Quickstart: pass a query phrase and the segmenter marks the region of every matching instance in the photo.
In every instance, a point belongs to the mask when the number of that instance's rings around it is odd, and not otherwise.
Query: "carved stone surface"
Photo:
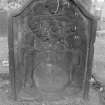
[[[20,87],[24,85],[25,89],[28,86],[32,86],[37,88],[40,92],[51,93],[55,93],[62,90],[63,91],[67,91],[65,90],[67,87],[67,90],[72,88],[81,90],[83,89],[87,80],[87,75],[85,75],[87,72],[85,68],[87,64],[86,62],[88,56],[86,56],[88,51],[87,50],[89,35],[90,35],[89,30],[89,22],[81,10],[78,6],[74,1],[60,0],[48,0],[40,1],[42,0],[38,1],[37,1],[30,3],[26,9],[14,18],[13,22],[14,35],[14,52],[15,66],[16,70],[15,79],[17,79],[17,82],[16,87],[19,86],[20,84]],[[18,87],[18,88],[16,91],[20,88]]]
[[[85,53],[81,50],[85,49],[81,46],[84,45],[86,48],[86,38],[85,29],[82,16],[81,15],[75,6],[71,4],[71,3],[67,5],[62,3],[62,7],[60,11],[57,12],[59,13],[54,13],[53,7],[55,2],[56,5],[56,1],[52,1],[54,2],[40,3],[36,4],[32,6],[32,7],[29,11],[29,15],[23,18],[25,23],[25,28],[27,27],[28,30],[30,30],[30,32],[26,31],[23,38],[21,45],[25,47],[23,48],[26,49],[24,55],[26,55],[24,59],[25,63],[26,77],[26,81],[30,80],[29,78],[31,77],[31,73],[33,70],[37,72],[41,71],[37,74],[45,74],[42,72],[49,72],[50,70],[51,69],[53,71],[45,75],[45,77],[52,75],[52,72],[58,70],[61,68],[63,71],[67,72],[68,76],[67,77],[69,81],[73,81],[74,78],[79,85],[82,84],[83,76],[82,74],[81,77],[82,78],[78,78],[79,75],[84,73],[83,69],[81,67],[80,62],[84,62],[82,58],[83,54],[85,55]],[[53,84],[53,88],[55,86],[50,80],[50,78],[49,77],[50,84]],[[51,65],[50,67],[46,66],[47,67],[42,67],[43,64],[43,66],[46,65]],[[36,67],[36,65],[41,65],[41,67]],[[47,81],[46,88],[48,91],[47,86],[48,82]],[[37,70],[37,68],[43,69],[41,70]],[[27,59],[32,59],[32,63],[31,61]],[[61,85],[55,87],[60,87],[61,89]],[[43,63],[43,62],[47,62],[44,65]],[[30,51],[30,48],[34,49]],[[78,73],[78,77],[76,73],[76,71]],[[30,74],[30,76],[27,76],[27,74]],[[29,66],[29,63],[31,67],[26,67]],[[32,68],[33,64],[35,66]],[[52,78],[56,78],[55,76]],[[45,84],[44,82],[43,80],[43,84]],[[62,83],[62,85],[64,84],[66,83]],[[52,88],[48,86],[50,89]],[[38,76],[39,75],[35,76],[38,77]],[[58,83],[60,83],[59,80]],[[36,68],[35,70],[33,69]],[[60,75],[60,70],[59,73]],[[40,76],[40,78],[39,81],[41,78]],[[80,25],[81,23],[81,27]]]

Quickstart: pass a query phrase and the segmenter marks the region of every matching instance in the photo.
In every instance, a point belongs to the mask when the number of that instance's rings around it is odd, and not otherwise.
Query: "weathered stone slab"
[[[89,80],[91,76],[92,64],[94,50],[94,46],[96,27],[96,22],[93,16],[89,15],[91,14],[85,10],[85,9],[78,1],[56,0],[51,1],[51,0],[35,0],[25,3],[27,4],[16,13],[11,15],[9,22],[9,49],[9,59],[12,88],[15,99],[16,97],[22,89],[31,88],[39,91],[39,94],[44,92],[47,96],[46,97],[51,97],[46,94],[55,95],[62,94],[62,97],[66,97],[74,95],[77,95],[76,91],[79,90],[79,92],[84,98],[88,98],[89,86]],[[44,94],[40,94],[44,101],[48,101],[49,98],[44,98]]]

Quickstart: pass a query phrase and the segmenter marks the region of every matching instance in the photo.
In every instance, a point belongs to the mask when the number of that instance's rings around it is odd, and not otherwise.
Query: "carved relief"
[[[42,3],[37,4],[31,8],[29,15],[26,17],[24,22],[26,31],[25,33],[22,41],[24,45],[24,49],[26,49],[24,55],[24,62],[25,62],[24,66],[26,73],[25,82],[26,84],[27,80],[30,80],[30,78],[34,79],[33,76],[31,78],[31,72],[33,75],[40,71],[41,72],[43,72],[43,70],[37,70],[38,68],[42,69],[46,68],[45,71],[46,74],[50,69],[55,69],[54,71],[61,69],[61,73],[63,69],[63,71],[68,72],[66,78],[68,81],[72,81],[73,73],[76,70],[73,70],[74,68],[81,69],[79,68],[82,56],[82,44],[85,44],[82,37],[86,37],[84,32],[85,30],[82,18],[79,13],[79,12],[75,6],[71,4],[63,3],[62,4],[60,10],[59,9],[58,13],[50,12],[55,10],[53,10],[53,7],[54,5],[48,4],[50,3],[57,3],[54,1],[52,2],[48,2],[44,4]],[[47,65],[43,68],[42,66],[44,61],[45,64],[43,65]],[[51,71],[50,74],[45,76],[46,77],[50,75],[52,75]],[[66,83],[62,83],[62,85],[67,83],[65,82]],[[82,83],[82,79],[78,81],[81,81]],[[36,65],[39,65],[37,68]],[[49,68],[48,65],[51,65]],[[81,26],[80,28],[80,24],[82,24]],[[27,31],[30,30],[30,32]],[[52,77],[55,78],[55,77],[56,76]],[[47,86],[46,89],[48,89]],[[35,82],[37,79],[34,81]]]
[[[66,93],[70,96],[71,88],[81,91],[80,90],[84,89],[83,85],[84,79],[87,74],[86,75],[84,74],[88,71],[85,70],[87,65],[86,62],[88,56],[87,53],[87,48],[88,38],[89,40],[90,36],[89,22],[90,22],[82,11],[80,11],[79,4],[77,5],[75,1],[73,0],[40,0],[32,1],[22,12],[15,17],[13,18],[17,18],[20,22],[15,24],[19,24],[18,29],[16,36],[14,44],[14,48],[15,52],[14,52],[16,56],[14,57],[16,61],[15,63],[16,67],[16,76],[15,80],[20,80],[20,82],[16,84],[23,86],[24,85],[23,89],[30,88],[31,88],[40,93],[51,93],[56,94],[56,92]],[[21,81],[23,81],[22,85]],[[17,90],[17,86],[15,86],[16,88]]]

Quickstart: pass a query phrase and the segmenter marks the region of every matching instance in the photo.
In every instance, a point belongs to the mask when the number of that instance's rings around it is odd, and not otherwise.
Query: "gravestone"
[[[92,64],[94,51],[94,46],[96,30],[96,22],[94,17],[90,15],[88,11],[86,11],[84,7],[77,1],[71,0],[31,0],[24,5],[20,10],[10,15],[9,22],[9,34],[8,38],[9,44],[9,72],[10,70],[12,96],[16,99],[25,100],[33,100],[40,103],[53,102],[66,102],[65,104],[70,103],[70,99],[75,100],[76,97],[80,97],[84,99],[88,99],[89,85],[89,80],[91,77]]]

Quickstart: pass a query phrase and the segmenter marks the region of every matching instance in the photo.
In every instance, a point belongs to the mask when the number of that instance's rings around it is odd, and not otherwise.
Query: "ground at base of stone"
[[[10,88],[10,84],[8,75],[7,74],[3,75],[5,74],[1,75],[2,78],[0,78],[0,105],[42,105],[40,104],[47,105],[104,105],[103,103],[101,104],[100,102],[99,95],[98,91],[97,91],[90,87],[89,97],[89,101],[87,101],[87,102],[82,99],[83,98],[77,97],[74,99],[72,98],[68,100],[64,101],[59,101],[58,103],[56,102],[46,103],[46,102],[39,104],[38,102],[34,101],[28,101],[24,100],[26,101],[21,101],[21,100],[17,102],[12,100],[9,96],[10,95],[9,93],[11,89]]]
[[[90,90],[89,97],[89,101],[85,101],[81,98],[76,98],[74,102],[74,98],[73,101],[71,98],[70,100],[65,102],[66,101],[60,101],[59,103],[55,102],[57,103],[53,102],[49,103],[45,102],[46,103],[40,103],[32,101],[22,101],[18,102],[20,101],[17,102],[12,100],[13,99],[8,98],[8,91],[2,91],[2,89],[0,89],[0,105],[43,105],[41,104],[46,105],[102,105],[104,104],[100,103],[99,96],[98,97],[98,92],[91,88]]]
[[[104,76],[105,72],[104,73],[105,69],[105,58],[104,60],[105,56],[105,52],[104,54],[105,50],[105,37],[103,38],[98,38],[96,39],[95,48],[94,62],[93,73],[96,72],[94,73],[98,74],[98,79],[105,82],[104,79],[105,81],[105,74]],[[8,98],[8,88],[7,90],[8,84],[4,86],[5,87],[0,88],[0,105],[39,105],[38,103],[32,102],[25,102],[27,101],[23,102],[14,102],[13,100],[9,99]],[[95,90],[91,88],[90,89],[89,95],[90,97],[89,101],[84,104],[85,103],[81,103],[81,104],[78,102],[80,99],[77,99],[77,103],[73,103],[73,105],[101,105],[105,105],[105,103],[102,102],[103,100],[100,102],[99,93]],[[0,80],[0,86],[6,83],[7,83],[9,82],[5,80],[5,81]],[[5,51],[2,53],[4,57],[4,55],[7,55],[3,53],[7,51]],[[64,103],[60,104],[58,105],[64,105]],[[56,104],[52,104],[50,105],[54,105]],[[47,104],[46,102],[45,104]]]

